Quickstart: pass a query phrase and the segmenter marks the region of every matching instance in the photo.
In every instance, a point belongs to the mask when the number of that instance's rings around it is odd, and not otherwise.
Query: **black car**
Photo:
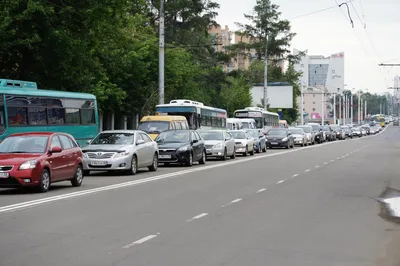
[[[294,139],[292,135],[288,129],[282,128],[273,128],[268,131],[266,135],[267,140],[267,144],[269,148],[276,147],[284,147],[288,149],[290,148],[294,148]]]
[[[184,164],[187,166],[192,166],[194,161],[197,161],[201,164],[205,164],[206,160],[206,150],[204,141],[198,132],[194,130],[168,130],[161,133],[156,139],[159,149],[159,162],[166,164],[173,163]]]
[[[324,125],[321,127],[323,132],[325,132],[326,138],[327,141],[331,141],[336,140],[336,135],[330,127],[329,125]]]
[[[313,131],[315,135],[315,140],[317,143],[321,143],[325,141],[323,136],[323,132],[321,126],[318,124],[314,123],[310,123],[307,125],[311,126]]]

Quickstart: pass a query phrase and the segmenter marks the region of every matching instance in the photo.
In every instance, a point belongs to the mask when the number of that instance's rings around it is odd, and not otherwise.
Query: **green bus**
[[[69,92],[50,90],[40,90],[35,82],[0,79],[0,141],[10,134],[26,132],[63,132],[71,134],[76,140],[81,147],[85,146],[87,141],[92,139],[99,133],[99,119],[98,115],[96,98],[93,94]]]

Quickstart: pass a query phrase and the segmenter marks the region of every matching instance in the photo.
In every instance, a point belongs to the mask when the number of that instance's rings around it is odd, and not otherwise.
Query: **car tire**
[[[51,183],[51,178],[49,170],[45,169],[44,169],[41,174],[40,179],[39,187],[38,188],[39,192],[44,193],[48,191],[50,187]]]
[[[199,161],[199,164],[205,164],[206,162],[206,152],[207,151],[203,150],[202,157]]]
[[[188,161],[186,162],[186,166],[191,167],[193,166],[193,152],[190,152],[189,155]]]
[[[224,152],[224,154],[222,158],[220,158],[224,161],[228,160],[227,159],[227,150],[225,147]]]
[[[158,155],[156,152],[153,157],[152,165],[148,167],[149,171],[157,171],[158,167]]]
[[[236,148],[235,146],[232,154],[230,157],[231,159],[235,159],[236,157]]]
[[[131,166],[129,170],[128,171],[129,174],[132,175],[136,175],[138,166],[137,159],[138,158],[134,155],[132,158],[131,162]]]
[[[73,179],[71,179],[71,183],[73,187],[77,187],[81,186],[81,185],[83,181],[84,176],[84,172],[82,166],[83,165],[78,165],[78,166],[74,175]]]

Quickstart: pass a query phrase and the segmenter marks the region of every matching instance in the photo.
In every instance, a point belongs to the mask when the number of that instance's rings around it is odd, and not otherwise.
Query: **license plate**
[[[277,145],[279,143],[275,142],[272,142],[271,145]]]
[[[159,158],[162,159],[170,159],[171,157],[171,155],[159,155]]]
[[[0,178],[8,178],[9,177],[9,173],[7,173],[1,172],[0,174]]]
[[[91,165],[99,166],[106,165],[109,163],[106,161],[91,161]]]

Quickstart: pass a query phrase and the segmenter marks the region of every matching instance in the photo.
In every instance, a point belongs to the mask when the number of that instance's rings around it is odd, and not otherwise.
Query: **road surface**
[[[203,265],[212,266],[311,265],[320,266],[355,265],[366,266],[370,265],[389,266],[400,262],[397,250],[400,242],[397,225],[385,221],[378,216],[379,207],[375,199],[387,186],[400,186],[398,172],[400,153],[400,127],[390,127],[378,136],[337,142],[297,149],[269,151],[265,154],[224,162],[217,161],[193,168],[163,168],[157,173],[142,173],[134,177],[96,176],[85,179],[87,185],[77,190],[61,186],[47,194],[21,194],[5,191],[0,192],[0,266],[145,266],[186,266]]]

